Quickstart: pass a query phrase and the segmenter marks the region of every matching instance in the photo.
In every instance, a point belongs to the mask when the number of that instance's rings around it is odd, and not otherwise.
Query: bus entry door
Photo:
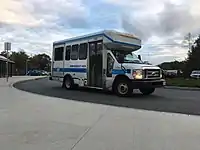
[[[102,77],[103,63],[102,46],[102,41],[97,41],[93,42],[90,42],[89,45],[89,63],[88,80],[88,86],[95,87],[100,87],[101,89],[102,85]]]

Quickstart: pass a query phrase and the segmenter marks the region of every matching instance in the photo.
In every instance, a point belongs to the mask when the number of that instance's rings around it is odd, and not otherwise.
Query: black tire
[[[69,76],[65,76],[63,82],[62,87],[67,88],[65,89],[70,90],[74,88],[74,84],[73,79]]]
[[[148,95],[152,94],[155,90],[155,88],[143,88],[139,89],[142,94],[144,95]]]
[[[50,75],[49,80],[53,80],[51,76]]]
[[[114,90],[115,94],[121,97],[125,97],[130,96],[133,92],[133,88],[131,86],[130,82],[126,79],[120,79],[116,81],[113,88],[114,88]]]

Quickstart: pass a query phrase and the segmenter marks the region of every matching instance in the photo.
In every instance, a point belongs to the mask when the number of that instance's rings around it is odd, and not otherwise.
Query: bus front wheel
[[[126,97],[131,95],[133,91],[133,88],[131,86],[129,81],[125,79],[119,79],[121,80],[117,80],[114,86],[114,91],[116,94],[117,95],[121,97]]]

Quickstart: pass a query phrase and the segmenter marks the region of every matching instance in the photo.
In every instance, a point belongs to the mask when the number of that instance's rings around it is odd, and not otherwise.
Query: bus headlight
[[[143,70],[133,70],[133,74],[132,74],[134,79],[143,79]]]

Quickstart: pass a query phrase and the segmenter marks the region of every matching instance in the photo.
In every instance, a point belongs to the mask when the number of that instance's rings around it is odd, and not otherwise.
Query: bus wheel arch
[[[68,89],[69,90],[73,88],[74,86],[74,81],[71,75],[70,74],[66,74],[64,77],[62,87]]]
[[[132,94],[133,90],[133,88],[132,88],[130,79],[125,75],[117,75],[114,80],[112,87],[113,92],[117,94],[119,96],[123,97],[130,96]]]

